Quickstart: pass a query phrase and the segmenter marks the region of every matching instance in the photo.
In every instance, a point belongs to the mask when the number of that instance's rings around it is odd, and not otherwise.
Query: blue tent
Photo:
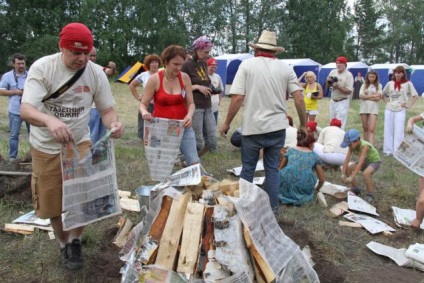
[[[370,66],[370,70],[371,69],[377,72],[379,77],[379,81],[382,85],[384,87],[390,79],[393,69],[400,65],[404,67],[406,70],[407,75],[408,79],[410,78],[410,74],[411,68],[410,66],[404,63],[388,63],[384,64],[375,64]]]
[[[221,78],[224,85],[231,84],[232,84],[234,78],[239,66],[243,60],[248,59],[253,57],[253,55],[248,53],[242,53],[238,54],[227,54],[215,57],[214,57],[218,62],[216,73],[220,75]]]
[[[414,86],[420,96],[422,96],[424,92],[424,65],[412,65],[410,66],[412,70],[410,79]]]
[[[367,73],[369,69],[369,66],[364,63],[360,62],[348,62],[347,65],[347,69],[352,73],[354,78],[358,73],[360,71],[363,75]],[[318,78],[318,82],[320,83],[323,88],[325,88],[326,79],[331,71],[332,70],[336,68],[336,64],[334,63],[330,63],[321,67]]]
[[[293,67],[294,70],[297,76],[298,77],[299,77],[305,72],[310,71],[314,72],[317,77],[322,66],[323,65],[319,63],[312,60],[308,58],[304,58],[300,59],[281,59],[281,62],[282,61]]]

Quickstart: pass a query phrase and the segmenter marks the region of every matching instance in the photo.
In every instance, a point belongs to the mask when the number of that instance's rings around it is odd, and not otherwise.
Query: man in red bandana
[[[304,100],[301,92],[302,88],[297,81],[297,77],[292,68],[285,63],[275,58],[275,53],[284,51],[283,47],[277,46],[276,33],[264,30],[256,44],[251,43],[248,45],[255,50],[255,57],[244,61],[240,65],[231,88],[231,101],[224,124],[219,128],[222,135],[230,129],[230,124],[240,108],[243,104],[242,140],[241,144],[242,166],[240,177],[247,181],[252,182],[260,150],[264,148],[264,167],[266,176],[264,188],[269,196],[272,210],[277,216],[279,204],[279,173],[278,169],[280,149],[284,147],[286,129],[290,126],[287,118],[286,92],[290,93],[294,100],[301,127],[305,127],[306,121]]]
[[[109,129],[115,129],[111,137],[118,138],[123,135],[124,126],[118,119],[114,106],[115,102],[113,98],[108,80],[102,69],[88,59],[93,46],[93,38],[91,32],[83,23],[72,23],[65,26],[60,33],[59,42],[60,52],[55,54],[43,57],[32,64],[25,85],[25,92],[22,98],[21,113],[22,118],[31,124],[30,141],[32,148],[32,189],[33,203],[37,217],[50,220],[51,224],[60,245],[60,252],[63,265],[70,269],[77,269],[83,266],[81,238],[84,227],[75,228],[64,232],[61,216],[62,212],[62,176],[60,154],[62,144],[76,143],[82,156],[91,148],[90,135],[88,127],[91,106],[93,101],[100,112],[104,125]],[[62,92],[58,92],[76,73],[83,69],[83,73],[75,82]],[[60,94],[52,97],[55,92]]]
[[[350,102],[350,97],[353,91],[354,79],[352,73],[347,70],[347,64],[348,60],[345,56],[341,56],[336,59],[336,69],[332,70],[327,78],[327,87],[331,90],[330,113],[330,120],[336,118],[342,121],[341,129],[345,130],[344,129],[346,125]]]

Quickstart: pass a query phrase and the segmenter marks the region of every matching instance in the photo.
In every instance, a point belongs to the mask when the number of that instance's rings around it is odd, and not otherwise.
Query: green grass
[[[301,207],[282,207],[280,218],[284,232],[295,240],[302,247],[307,245],[311,246],[315,262],[331,264],[329,268],[345,268],[349,271],[345,278],[353,278],[354,272],[366,272],[372,266],[394,266],[394,263],[380,259],[368,251],[365,244],[372,240],[388,244],[397,248],[406,247],[410,244],[424,241],[423,233],[417,233],[407,230],[398,230],[394,236],[389,238],[379,235],[371,236],[365,230],[338,226],[338,219],[331,219],[326,216],[325,210],[316,204],[309,204]],[[38,232],[30,236],[22,236],[6,234],[0,234],[0,281],[11,282],[93,282],[93,274],[105,279],[107,271],[100,269],[101,265],[113,264],[101,258],[111,250],[110,245],[111,237],[116,231],[116,217],[87,226],[83,239],[85,246],[86,268],[76,273],[71,273],[62,269],[58,261],[58,247],[56,242],[48,240],[46,232]],[[141,141],[137,138],[137,116],[138,104],[133,98],[126,84],[111,83],[121,121],[125,124],[126,132],[123,138],[115,141],[116,166],[119,189],[133,192],[139,185],[154,184],[150,177]],[[385,222],[394,227],[391,206],[414,209],[417,190],[417,177],[392,157],[382,157],[382,166],[374,176],[378,211]],[[227,179],[238,179],[225,170],[241,165],[239,149],[235,148],[226,139],[218,137],[218,151],[214,154],[209,153],[202,158],[202,163],[206,170],[218,180]],[[4,199],[0,199],[0,225],[10,222],[22,213],[32,210],[30,200],[22,203],[15,201],[13,195],[9,195]],[[0,156],[7,157],[8,150],[7,141],[8,134],[7,99],[0,97]],[[356,128],[362,132],[361,122],[358,113],[359,101],[352,101],[349,112],[347,128]],[[325,127],[329,121],[328,115],[329,99],[323,99],[318,102],[320,113],[317,117],[318,126]],[[383,103],[381,103],[376,136],[376,147],[381,151],[383,136]],[[21,138],[19,157],[24,157],[30,149],[23,126]],[[224,121],[230,98],[224,97],[220,106],[219,125]],[[424,112],[424,102],[421,98],[412,109],[408,111],[407,117]],[[326,177],[329,182],[339,183],[340,172],[326,171]],[[231,126],[229,134],[241,125],[242,114],[240,110]],[[293,101],[288,100],[289,113],[298,125],[298,120]],[[123,212],[136,224],[139,220],[139,214]],[[330,206],[337,200],[326,198]],[[117,277],[105,282],[118,282]],[[363,186],[363,181],[359,175],[359,184]],[[112,255],[118,257],[117,251],[112,251]],[[345,282],[357,282],[349,279]]]

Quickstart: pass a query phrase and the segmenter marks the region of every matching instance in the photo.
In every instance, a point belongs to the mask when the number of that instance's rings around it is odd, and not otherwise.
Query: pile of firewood
[[[212,183],[209,178],[203,176],[201,185],[185,189],[183,193],[177,200],[167,196],[163,196],[160,210],[153,222],[147,235],[142,238],[138,247],[136,260],[143,266],[156,266],[162,270],[173,271],[179,274],[186,280],[202,279],[208,282],[215,282],[231,278],[237,278],[243,282],[271,282],[275,281],[276,276],[265,262],[253,244],[248,232],[243,227],[232,202],[226,200],[225,196],[239,197],[239,182],[227,180]],[[144,280],[155,277],[150,268],[148,274],[141,268],[140,275]]]

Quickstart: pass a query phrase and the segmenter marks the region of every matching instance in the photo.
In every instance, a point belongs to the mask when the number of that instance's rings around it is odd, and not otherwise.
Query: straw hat
[[[264,30],[261,35],[257,43],[256,44],[252,43],[247,44],[253,48],[269,50],[274,51],[277,53],[286,51],[283,47],[281,47],[277,46],[276,33],[270,31]]]

